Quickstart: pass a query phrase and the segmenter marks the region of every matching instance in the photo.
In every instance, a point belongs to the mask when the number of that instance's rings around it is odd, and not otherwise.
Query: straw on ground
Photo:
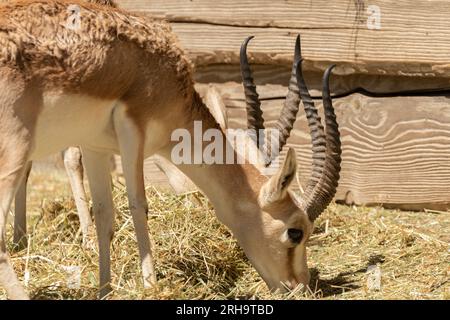
[[[270,293],[229,232],[216,218],[208,201],[199,193],[177,196],[150,187],[147,192],[151,212],[148,224],[152,236],[157,270],[158,286],[146,291],[141,284],[137,246],[123,184],[116,178],[114,194],[117,209],[116,230],[112,246],[112,285],[114,290],[108,299],[350,299],[450,299],[449,266],[450,212],[409,212],[391,211],[380,208],[361,208],[332,205],[316,223],[316,230],[309,243],[309,265],[312,272],[311,288],[305,295],[298,291],[285,294]],[[83,249],[76,210],[66,178],[62,173],[49,177],[48,173],[32,173],[29,197],[29,248],[12,254],[14,266],[26,284],[32,298],[41,299],[95,299],[97,295],[98,269],[96,249]],[[8,242],[12,242],[12,225],[8,231]],[[7,298],[0,288],[0,298]]]

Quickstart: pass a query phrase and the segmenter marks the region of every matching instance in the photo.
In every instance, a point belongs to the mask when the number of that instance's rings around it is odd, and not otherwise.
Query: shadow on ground
[[[342,272],[338,274],[334,277],[330,279],[321,279],[319,270],[315,268],[310,269],[311,274],[311,278],[310,285],[314,291],[318,293],[324,298],[336,295],[338,295],[361,288],[360,281],[356,279],[366,273],[369,266],[385,262],[385,257],[382,255],[374,255],[370,256],[365,266],[356,270],[346,271],[348,272]]]
[[[72,289],[62,286],[48,286],[44,287],[36,288],[30,295],[30,300],[81,300],[79,299],[87,300],[94,300],[98,299],[98,290],[89,288]]]

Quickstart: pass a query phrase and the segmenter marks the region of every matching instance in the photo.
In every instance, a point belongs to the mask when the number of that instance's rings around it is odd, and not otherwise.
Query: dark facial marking
[[[288,236],[292,243],[293,242],[295,244],[300,244],[301,240],[302,242],[303,235],[303,231],[299,229],[297,229],[291,228],[287,230]]]

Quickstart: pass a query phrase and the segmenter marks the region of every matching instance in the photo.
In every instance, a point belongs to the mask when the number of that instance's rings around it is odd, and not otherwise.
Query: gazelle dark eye
[[[303,237],[303,231],[299,229],[295,229],[291,228],[292,229],[288,229],[287,232],[289,238],[293,243],[298,244],[300,243]]]

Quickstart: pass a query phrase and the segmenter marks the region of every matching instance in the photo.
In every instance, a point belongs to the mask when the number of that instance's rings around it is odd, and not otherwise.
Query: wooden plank
[[[315,28],[328,28],[332,27],[351,28],[356,24],[352,17],[357,13],[353,4],[342,6],[343,1],[317,1],[313,2],[305,1],[272,1],[268,0],[250,1],[233,0],[229,1],[219,1],[201,0],[197,1],[169,0],[118,0],[117,2],[123,7],[129,10],[143,12],[149,12],[156,15],[164,16],[173,22],[204,22],[212,24],[243,26],[298,28],[310,27],[316,23]],[[323,16],[331,11],[335,12],[335,21],[323,20],[317,21],[314,16]],[[364,9],[359,5],[359,15]]]
[[[372,30],[360,30],[357,43],[353,40],[353,35],[344,29],[333,29],[327,30],[307,29],[303,30],[295,29],[255,28],[236,27],[201,24],[175,23],[172,27],[179,37],[182,45],[190,55],[196,65],[205,65],[221,63],[239,64],[239,49],[242,42],[249,34],[257,36],[249,47],[250,62],[261,64],[283,64],[288,65],[292,63],[294,42],[297,34],[302,33],[303,54],[306,59],[304,65],[305,70],[322,71],[332,63],[339,64],[334,73],[342,75],[358,73],[381,75],[400,75],[437,77],[450,76],[450,43],[443,40],[449,37],[450,33],[442,31],[427,35],[419,32],[410,32],[405,34],[387,30],[381,34]]]
[[[297,1],[275,0],[197,0],[193,1],[181,0],[115,0],[119,5],[127,10],[145,12],[167,17],[172,22],[204,22],[212,24],[254,27],[266,27],[312,29],[310,28],[325,29],[339,28],[356,29],[367,29],[367,21],[369,17],[368,7],[373,5],[380,7],[382,27],[409,32],[409,27],[445,29],[449,27],[448,12],[450,5],[449,1],[441,0],[436,1],[418,0],[414,1],[402,0],[395,1],[387,0],[331,0]]]
[[[357,88],[361,88],[374,93],[392,93],[416,90],[445,89],[450,89],[450,84],[448,78],[440,77],[435,77],[425,79],[418,77],[380,75],[355,74],[347,75],[339,75],[333,74],[330,85],[332,93],[340,95],[348,93]],[[255,83],[259,85],[271,84],[280,86],[280,90],[275,91],[271,90],[265,90],[262,94],[266,95],[266,99],[284,95],[290,78],[291,69],[287,66],[281,65],[277,66],[273,65],[252,65],[252,67]],[[235,82],[242,82],[239,65],[229,64],[217,64],[215,65],[201,66],[196,69],[195,78],[197,82],[203,83],[220,82],[218,83]],[[312,95],[321,96],[323,72],[304,72],[305,78]]]
[[[444,210],[450,207],[450,126],[450,107],[447,97],[415,97],[373,98],[356,94],[345,98],[335,99],[334,103],[341,132],[343,148],[343,158],[341,179],[336,200],[348,203],[363,204],[382,204],[387,206],[413,210],[427,208]],[[304,184],[309,176],[311,161],[310,140],[305,115],[300,111],[288,144],[296,149],[301,180]],[[235,128],[245,127],[245,105],[241,98],[242,90],[240,84],[228,84],[220,87],[228,108],[229,126]],[[275,125],[283,100],[264,100],[262,105],[267,126]],[[317,100],[317,106],[321,109],[321,103]],[[269,91],[262,87],[261,92]]]
[[[251,33],[257,36],[250,46],[252,60],[258,64],[288,65],[292,58],[294,37],[298,33],[302,34],[306,70],[322,71],[331,62],[338,62],[339,68],[335,71],[339,74],[367,73],[381,75],[408,75],[434,77],[439,76],[450,77],[450,45],[448,41],[450,34],[450,21],[447,15],[450,9],[450,1],[413,1],[401,0],[396,2],[384,0],[370,1],[359,0],[355,1],[342,0],[328,1],[236,1],[147,1],[118,1],[126,9],[163,14],[173,21],[173,27],[183,45],[191,55],[196,65],[206,65],[220,63],[237,63],[239,46],[244,38]],[[378,5],[381,11],[381,30],[368,30],[367,25],[368,14],[367,9],[369,5]]]

